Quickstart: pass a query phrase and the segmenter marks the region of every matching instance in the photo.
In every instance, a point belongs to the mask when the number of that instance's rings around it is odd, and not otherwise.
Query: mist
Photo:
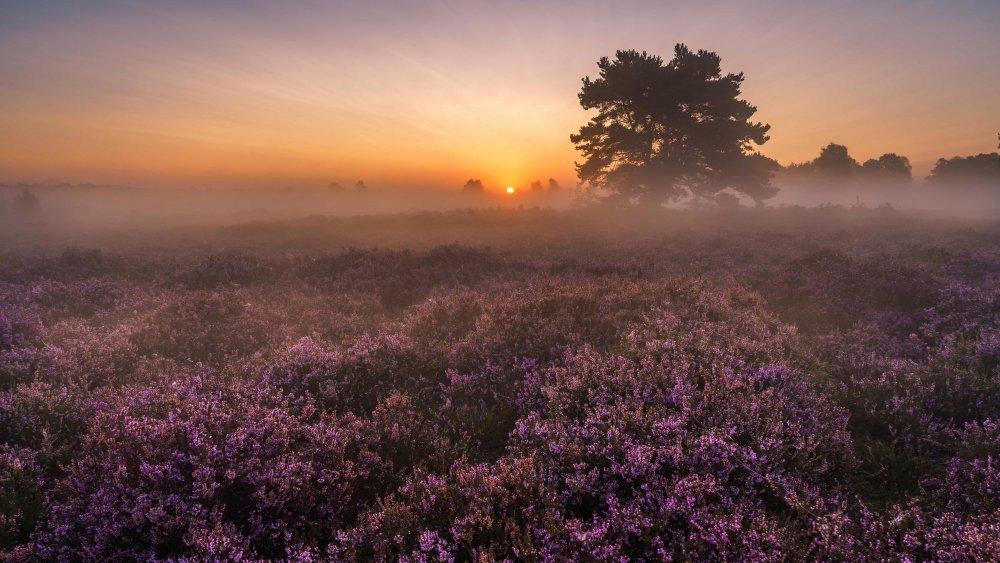
[[[810,207],[829,205],[852,207],[869,207],[890,206],[896,209],[959,218],[986,219],[1000,217],[1000,191],[997,187],[971,181],[936,185],[920,182],[905,184],[891,182],[857,184],[844,186],[804,185],[778,178],[775,183],[780,189],[778,195],[768,201],[769,205],[805,206]]]
[[[791,183],[778,177],[779,193],[760,207],[745,199],[722,203],[689,198],[656,208],[624,208],[602,203],[589,191],[573,187],[550,191],[532,191],[527,185],[510,194],[498,189],[474,193],[456,190],[370,188],[363,192],[350,187],[220,189],[153,189],[92,185],[7,185],[0,188],[0,253],[58,252],[67,247],[131,250],[152,248],[174,252],[192,248],[207,252],[230,248],[257,251],[314,251],[358,247],[427,248],[443,244],[485,245],[534,253],[597,245],[618,247],[639,241],[649,241],[687,231],[714,237],[729,232],[777,231],[796,234],[859,228],[879,231],[892,228],[922,229],[932,225],[981,228],[996,223],[1000,214],[998,190],[974,184],[891,183],[838,186]],[[27,193],[35,200],[30,204],[18,201]]]
[[[512,209],[530,207],[565,209],[570,207],[575,196],[573,191],[533,193],[526,187],[512,195],[504,192],[469,194],[454,190],[368,188],[364,192],[352,187],[329,186],[316,188],[180,189],[146,189],[118,186],[61,184],[57,185],[0,185],[0,228],[6,237],[0,246],[8,248],[19,241],[28,243],[33,238],[70,244],[75,240],[96,240],[113,241],[117,238],[139,235],[147,236],[168,231],[200,230],[251,223],[266,223],[320,216],[341,217],[410,213],[459,209]],[[19,204],[18,199],[27,193],[36,201],[30,205]]]

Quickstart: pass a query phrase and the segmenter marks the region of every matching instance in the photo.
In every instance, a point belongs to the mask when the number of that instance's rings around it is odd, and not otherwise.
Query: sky
[[[167,1],[0,1],[0,182],[92,182],[152,186],[319,186],[334,181],[349,185],[362,178],[371,186],[460,187],[467,178],[480,178],[489,186],[519,185],[554,176],[562,185],[574,184],[576,152],[568,137],[590,118],[577,100],[581,77],[597,74],[596,60],[620,49],[644,50],[670,58],[675,43],[718,52],[726,72],[745,72],[743,97],[759,108],[755,118],[772,125],[771,140],[759,150],[785,164],[810,160],[830,141],[845,144],[859,161],[891,151],[910,157],[917,176],[925,175],[938,157],[995,151],[1000,117],[1000,0],[734,1],[503,1],[343,2]]]

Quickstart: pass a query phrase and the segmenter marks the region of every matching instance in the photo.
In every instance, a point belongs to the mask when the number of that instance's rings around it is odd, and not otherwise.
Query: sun
[[[508,194],[512,194],[516,191],[514,187],[512,186],[508,186],[506,189],[506,193]]]

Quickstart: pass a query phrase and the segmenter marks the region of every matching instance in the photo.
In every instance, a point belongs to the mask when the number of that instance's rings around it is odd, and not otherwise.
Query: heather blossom
[[[14,560],[393,560],[408,561],[599,560],[991,560],[1000,549],[1000,293],[995,288],[1000,257],[971,238],[947,239],[944,250],[919,237],[886,249],[875,235],[846,242],[821,234],[759,234],[705,241],[684,238],[611,249],[600,260],[576,249],[566,255],[517,254],[453,245],[425,250],[353,250],[302,255],[247,251],[161,257],[77,250],[0,265],[0,557]]]

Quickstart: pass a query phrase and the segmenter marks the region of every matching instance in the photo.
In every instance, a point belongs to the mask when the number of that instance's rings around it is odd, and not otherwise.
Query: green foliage
[[[702,50],[695,52],[678,43],[672,60],[666,63],[658,56],[632,50],[617,52],[614,60],[604,57],[597,63],[601,73],[597,79],[584,78],[579,98],[583,109],[596,109],[599,113],[570,138],[586,159],[576,167],[581,181],[609,193],[614,201],[628,203],[639,201],[656,204],[685,197],[709,198],[728,188],[760,201],[777,193],[769,181],[778,164],[754,151],[752,147],[766,143],[769,125],[749,121],[757,109],[739,96],[744,74],[722,74],[718,54]]]

